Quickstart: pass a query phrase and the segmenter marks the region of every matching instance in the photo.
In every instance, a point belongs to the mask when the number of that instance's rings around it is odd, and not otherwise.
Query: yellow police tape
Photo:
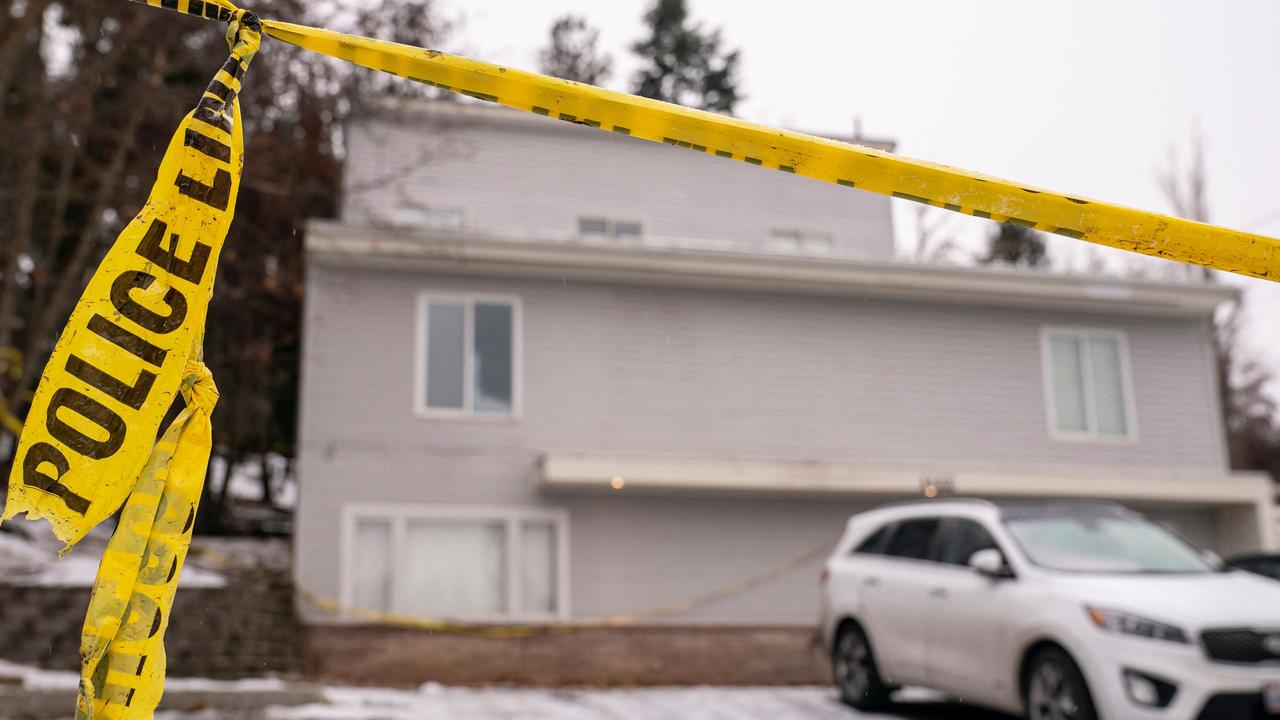
[[[244,39],[213,80],[194,111],[183,119],[166,151],[148,201],[109,249],[74,309],[52,353],[33,398],[14,461],[4,519],[25,511],[30,519],[47,517],[58,537],[70,545],[118,509],[131,490],[155,443],[156,431],[186,375],[186,361],[199,353],[219,252],[232,219],[244,156],[238,101],[239,79],[257,46],[258,33],[246,31],[254,37],[251,49]]]
[[[150,718],[162,694],[165,660],[162,638],[190,538],[211,447],[210,414],[218,396],[210,374],[201,361],[204,330],[218,256],[232,219],[244,157],[238,100],[240,81],[260,43],[260,25],[250,13],[233,13],[226,35],[232,52],[192,112],[183,119],[165,153],[147,203],[117,238],[90,280],[55,347],[35,393],[14,461],[3,520],[25,512],[30,519],[45,517],[68,548],[124,504],[120,521],[103,555],[86,615],[81,644],[82,677],[77,705],[78,718]],[[157,443],[157,429],[180,391],[186,405]]]
[[[370,68],[505,106],[611,132],[667,144],[829,182],[919,202],[975,216],[1009,222],[1130,251],[1268,279],[1280,279],[1280,240],[1035,188],[940,165],[904,158],[879,150],[749,123],[741,120],[430,50],[288,23],[263,20],[267,35],[294,45]],[[212,18],[234,12],[235,6],[225,0],[133,0]]]
[[[180,573],[189,545],[211,447],[210,416],[218,396],[210,373],[201,362],[189,360],[182,390],[186,406],[158,442],[124,507],[118,525],[102,556],[86,616],[81,643],[82,674],[76,718],[120,718],[149,717],[161,698],[166,662],[163,640]]]

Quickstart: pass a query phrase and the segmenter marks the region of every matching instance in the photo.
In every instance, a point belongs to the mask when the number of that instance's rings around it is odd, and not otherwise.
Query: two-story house
[[[1228,552],[1272,546],[1271,492],[1265,478],[1228,471],[1211,339],[1213,312],[1236,295],[1230,288],[895,262],[890,200],[877,195],[485,105],[425,101],[396,106],[350,125],[342,219],[312,224],[308,232],[295,575],[318,661],[330,672],[359,680],[664,681],[806,679],[813,669],[803,644],[815,618],[821,547],[836,539],[849,515],[878,503],[952,493],[997,498],[1104,498],[1145,510],[1201,545]],[[607,618],[626,627],[503,641],[370,628],[332,605],[386,614],[497,623],[571,623]]]

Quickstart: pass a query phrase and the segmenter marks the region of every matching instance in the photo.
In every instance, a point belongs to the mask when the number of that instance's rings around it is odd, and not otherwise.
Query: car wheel
[[[889,702],[890,688],[884,684],[877,667],[870,642],[861,628],[852,623],[842,629],[836,640],[832,660],[835,682],[843,702],[859,710],[873,710],[885,707]]]
[[[1028,720],[1099,720],[1085,680],[1078,667],[1066,653],[1056,648],[1047,648],[1036,653],[1029,664],[1024,698]]]

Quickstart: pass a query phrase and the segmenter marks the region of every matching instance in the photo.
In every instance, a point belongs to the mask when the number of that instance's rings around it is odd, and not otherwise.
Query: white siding
[[[1095,316],[1019,309],[535,281],[448,277],[313,265],[308,268],[303,366],[298,577],[305,587],[327,594],[337,593],[337,516],[344,501],[541,505],[569,509],[573,517],[572,604],[577,616],[634,610],[712,589],[718,576],[745,577],[838,533],[851,504],[739,499],[654,499],[633,507],[631,497],[559,498],[539,494],[534,485],[536,459],[546,450],[708,454],[735,457],[1024,468],[1200,468],[1217,477],[1226,468],[1205,325],[1201,320]],[[523,415],[516,420],[416,418],[412,401],[416,297],[425,291],[518,295],[523,311]],[[1139,438],[1132,444],[1053,441],[1046,428],[1039,331],[1046,324],[1115,328],[1129,337]],[[809,619],[814,579],[807,575],[699,615],[725,620]],[[698,572],[718,562],[713,578]]]
[[[666,241],[688,240],[708,247],[766,250],[772,230],[792,230],[831,236],[836,253],[866,259],[888,259],[894,254],[890,201],[884,197],[694,152],[543,118],[511,118],[503,108],[472,108],[461,118],[449,116],[449,107],[432,111],[430,106],[398,120],[364,120],[349,127],[343,221],[359,224],[390,224],[401,207],[461,210],[467,231],[504,236],[556,239],[575,236],[579,216],[642,221],[646,235]]]

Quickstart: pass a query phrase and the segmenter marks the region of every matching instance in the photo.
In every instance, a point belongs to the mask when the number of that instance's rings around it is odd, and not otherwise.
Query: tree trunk
[[[31,140],[23,152],[20,170],[17,175],[17,199],[12,231],[5,239],[3,250],[3,263],[0,278],[3,284],[0,288],[0,349],[11,347],[14,321],[16,317],[19,297],[18,275],[20,258],[24,249],[32,244],[33,219],[39,187],[39,172],[44,146],[47,141],[47,132],[37,131],[26,134]]]

